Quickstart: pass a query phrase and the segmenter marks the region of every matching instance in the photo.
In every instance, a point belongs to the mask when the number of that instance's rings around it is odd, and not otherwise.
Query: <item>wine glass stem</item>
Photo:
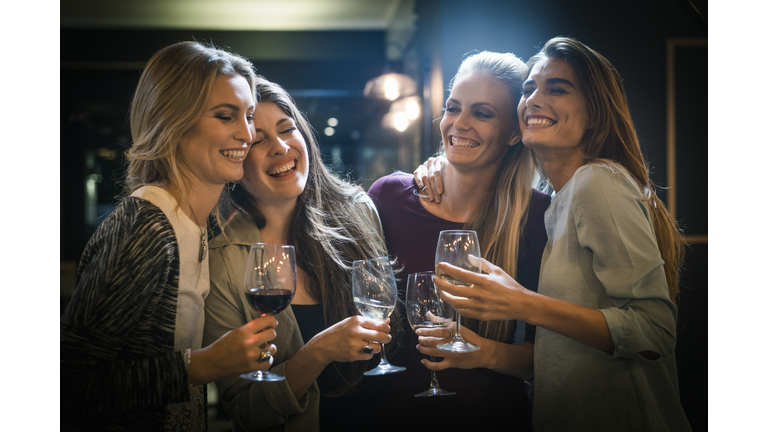
[[[436,372],[435,370],[431,370],[431,381],[430,388],[433,389],[438,389],[439,385],[436,376]],[[435,359],[434,356],[430,356],[430,362],[434,362]]]
[[[454,340],[463,340],[462,336],[461,335],[461,316],[459,312],[457,310],[457,321],[456,334]]]
[[[389,364],[387,360],[385,355],[384,344],[382,343],[380,343],[381,347],[381,353],[380,351],[381,357],[380,364]]]

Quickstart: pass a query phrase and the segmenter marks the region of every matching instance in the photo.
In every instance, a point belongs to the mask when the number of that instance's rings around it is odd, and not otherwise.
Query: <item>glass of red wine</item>
[[[297,282],[296,262],[294,246],[262,243],[252,243],[246,266],[244,284],[245,296],[250,306],[262,316],[274,315],[279,313],[288,307],[294,295]],[[282,376],[268,371],[257,371],[240,375],[241,378],[256,381],[280,381],[286,378]],[[262,349],[267,350],[266,343]]]

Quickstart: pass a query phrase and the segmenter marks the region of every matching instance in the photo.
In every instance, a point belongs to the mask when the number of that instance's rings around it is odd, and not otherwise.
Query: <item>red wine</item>
[[[251,307],[259,313],[263,315],[274,315],[284,310],[289,305],[293,295],[293,291],[286,289],[262,290],[254,290],[246,291],[246,297]]]

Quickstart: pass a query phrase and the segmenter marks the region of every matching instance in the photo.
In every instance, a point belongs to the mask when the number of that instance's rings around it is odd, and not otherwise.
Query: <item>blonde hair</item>
[[[195,42],[180,42],[161,49],[151,58],[143,71],[132,100],[130,114],[130,124],[133,144],[126,154],[128,165],[124,188],[126,196],[140,187],[159,182],[172,194],[179,204],[187,201],[186,183],[189,177],[188,168],[177,158],[177,151],[181,136],[201,118],[216,78],[220,75],[241,75],[247,80],[253,92],[255,88],[255,75],[252,64],[241,56]]]
[[[518,141],[505,151],[491,194],[487,203],[481,207],[480,213],[465,225],[465,229],[477,231],[479,242],[483,247],[482,256],[500,267],[509,274],[516,278],[520,246],[527,219],[528,210],[532,193],[532,186],[535,170],[531,150]],[[449,92],[459,77],[475,73],[482,73],[505,85],[508,89],[512,102],[514,117],[507,120],[513,123],[514,130],[519,131],[516,109],[521,95],[520,90],[528,70],[524,62],[511,53],[500,53],[483,51],[465,58],[449,86]],[[499,341],[506,341],[514,331],[514,321],[478,321],[464,318],[468,325],[477,325],[478,333],[483,337]]]
[[[604,57],[584,44],[571,38],[557,37],[548,41],[541,51],[528,60],[528,66],[532,68],[537,62],[546,58],[559,58],[568,62],[574,69],[586,96],[589,120],[595,126],[586,132],[579,147],[586,163],[602,163],[608,165],[620,165],[629,173],[641,192],[643,199],[650,211],[657,243],[662,258],[670,297],[675,305],[679,287],[679,271],[683,261],[685,243],[679,227],[655,192],[655,184],[650,180],[649,173],[631,117],[628,103],[621,77],[613,65]],[[539,172],[545,176],[538,159]]]

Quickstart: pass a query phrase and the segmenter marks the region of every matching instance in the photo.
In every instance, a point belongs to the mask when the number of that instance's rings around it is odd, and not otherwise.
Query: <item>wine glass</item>
[[[274,315],[279,313],[288,307],[294,295],[297,282],[295,251],[293,246],[261,243],[252,243],[246,265],[244,284],[245,296],[250,306],[262,316]],[[282,376],[268,371],[257,371],[240,375],[241,378],[257,381],[280,381],[286,378]],[[263,347],[263,352],[269,353],[266,343]]]
[[[441,262],[445,262],[469,271],[480,272],[479,268],[470,262],[469,255],[481,257],[479,242],[475,231],[463,230],[447,230],[440,232],[435,257],[436,275],[447,282],[460,286],[466,286],[470,287],[474,284],[469,284],[454,278],[446,274],[442,274],[437,265]],[[465,341],[461,335],[461,314],[456,310],[457,320],[457,326],[455,335],[451,342],[438,344],[437,348],[444,351],[462,353],[477,351],[480,347]]]
[[[434,271],[408,274],[406,294],[406,313],[411,328],[415,331],[420,328],[443,328],[448,326],[451,322],[441,318],[448,314],[449,304],[441,301],[436,290],[432,279]],[[428,389],[415,395],[415,397],[423,397],[452,395],[456,393],[441,389],[437,380],[435,370],[431,370],[431,383]],[[434,361],[434,357],[430,355],[430,361]]]
[[[393,271],[388,257],[380,257],[374,259],[353,261],[352,273],[352,290],[354,302],[358,310],[363,316],[377,320],[383,321],[389,317],[394,310],[397,300],[397,289]],[[391,365],[387,360],[384,351],[384,344],[381,343],[381,359],[379,365],[373,369],[363,373],[367,376],[381,375],[405,371],[405,367]]]

